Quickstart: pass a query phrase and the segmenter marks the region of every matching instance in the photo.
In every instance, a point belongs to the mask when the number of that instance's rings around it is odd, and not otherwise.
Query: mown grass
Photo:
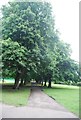
[[[11,105],[18,106],[23,106],[27,105],[28,100],[30,93],[30,89],[26,87],[21,88],[16,90],[12,89],[12,84],[10,83],[9,85],[8,83],[6,84],[2,87],[2,90],[0,90],[0,102]],[[1,100],[1,98],[2,98],[2,99]]]
[[[46,89],[45,87],[44,92],[50,96],[51,96],[58,102],[70,111],[77,115],[78,117],[79,115],[79,87],[75,86],[61,85],[55,84],[51,85],[54,87],[49,89],[47,87]]]

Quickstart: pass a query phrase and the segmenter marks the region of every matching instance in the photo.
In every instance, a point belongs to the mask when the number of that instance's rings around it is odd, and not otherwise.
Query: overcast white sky
[[[52,4],[54,13],[55,15],[55,19],[56,25],[59,30],[61,34],[61,39],[70,44],[71,44],[71,46],[73,53],[72,51],[72,55],[71,57],[77,61],[79,61],[79,0],[50,0]]]
[[[47,0],[50,1],[53,7],[54,14],[55,16],[55,20],[56,26],[59,31],[61,34],[60,38],[64,41],[70,44],[73,52],[72,53],[72,57],[71,55],[72,59],[73,59],[77,61],[79,61],[79,1],[81,0]],[[1,0],[0,3],[0,7],[4,4],[5,4],[9,1],[11,0],[3,0],[3,1]]]

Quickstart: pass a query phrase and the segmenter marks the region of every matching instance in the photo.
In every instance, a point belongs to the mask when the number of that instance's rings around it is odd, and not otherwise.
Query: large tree
[[[24,70],[26,71],[29,69],[25,67],[28,65],[26,64],[29,64],[27,60],[27,57],[28,53],[27,49],[22,46],[19,45],[18,42],[14,42],[10,39],[6,39],[8,40],[3,41],[5,40],[0,40],[0,44],[2,44],[2,56],[3,68],[2,66],[3,70],[3,75],[2,73],[3,77],[8,76],[13,77],[15,79],[15,83],[14,85],[16,88],[19,84],[19,80],[25,79],[23,77],[24,74],[25,76],[24,71]]]
[[[16,41],[21,45],[22,45],[27,48],[26,49],[30,51],[30,53],[28,57],[29,58],[31,63],[29,64],[34,64],[35,68],[34,67],[33,72],[31,69],[31,76],[36,77],[37,75],[35,74],[39,74],[44,71],[41,70],[48,68],[46,67],[48,67],[50,63],[45,66],[44,68],[43,63],[47,63],[47,61],[49,61],[48,53],[49,51],[47,53],[47,48],[54,44],[54,40],[56,40],[56,36],[54,24],[54,19],[52,15],[52,9],[50,4],[46,2],[9,2],[9,5],[7,6],[3,6],[2,11],[3,15],[2,22],[3,20],[2,25],[3,26],[2,31],[3,39],[5,40],[9,38],[10,38],[14,41]],[[39,68],[41,68],[41,69],[40,73],[38,72]]]

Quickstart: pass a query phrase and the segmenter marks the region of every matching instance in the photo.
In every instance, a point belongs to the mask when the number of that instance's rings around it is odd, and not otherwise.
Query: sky
[[[55,21],[56,27],[60,33],[60,39],[71,45],[72,53],[71,58],[75,60],[75,61],[79,61],[79,1],[81,0],[46,0],[49,1],[51,3],[53,10],[54,15],[55,17]],[[3,1],[1,0],[0,3],[0,7],[4,4],[5,4],[10,0],[3,0]]]
[[[50,0],[52,4],[53,8],[53,10],[55,17],[56,26],[60,33],[61,33],[60,38],[64,41],[70,44],[72,49],[72,53],[71,58],[77,61],[79,61],[79,0]]]

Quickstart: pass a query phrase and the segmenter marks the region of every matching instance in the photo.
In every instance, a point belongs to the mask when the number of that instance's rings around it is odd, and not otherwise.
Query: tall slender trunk
[[[51,79],[49,79],[48,89],[49,88],[51,88]]]
[[[45,82],[44,86],[46,86],[46,81],[47,83],[46,79]]]
[[[24,80],[24,85],[26,85],[28,81],[26,80]]]
[[[43,76],[41,79],[41,84],[43,87]]]
[[[20,88],[19,87],[19,82],[20,74],[18,72],[16,73],[15,82],[13,88],[14,89]]]
[[[21,79],[20,86],[23,86],[24,84],[24,79],[23,79],[25,76],[25,69],[23,68],[21,69],[21,73],[20,77]]]
[[[43,81],[42,79],[41,85],[43,86]]]
[[[22,77],[20,84],[20,86],[23,86],[23,83],[24,81]]]

